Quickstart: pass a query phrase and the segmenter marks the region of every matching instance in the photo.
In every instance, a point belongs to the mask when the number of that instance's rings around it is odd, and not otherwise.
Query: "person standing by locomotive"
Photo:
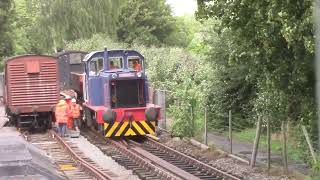
[[[70,110],[69,112],[69,108],[65,100],[61,99],[56,106],[55,110],[55,114],[56,122],[58,123],[58,127],[59,133],[61,137],[65,137],[66,135],[66,128],[69,116]]]
[[[71,105],[71,109],[73,121],[73,126],[75,127],[76,131],[80,132],[79,128],[80,124],[80,106],[76,103],[76,99],[74,98],[70,101],[72,101]]]
[[[67,127],[68,129],[72,129],[73,128],[73,124],[72,111],[71,107],[72,103],[71,100],[71,96],[67,95],[65,99],[66,99],[66,102],[70,113],[67,121]]]

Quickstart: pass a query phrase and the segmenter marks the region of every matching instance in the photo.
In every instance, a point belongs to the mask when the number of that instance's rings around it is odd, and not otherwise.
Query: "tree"
[[[121,9],[121,11],[117,25],[117,35],[120,40],[125,42],[131,44],[135,42],[141,43],[147,45],[158,45],[165,42],[166,37],[172,33],[174,28],[174,20],[171,14],[170,8],[165,2],[165,0],[150,0],[146,1],[142,0],[128,0]]]
[[[90,38],[93,34],[100,33],[105,33],[111,36],[115,36],[115,24],[117,20],[119,8],[121,4],[121,1],[115,0],[97,0],[93,1],[89,0],[33,0],[31,1],[27,1],[26,5],[30,13],[26,16],[34,15],[32,12],[36,12],[35,14],[36,18],[35,23],[31,28],[35,36],[31,37],[38,42],[38,46],[49,51],[53,51],[59,48],[63,48],[66,42],[82,38]]]
[[[15,8],[15,12],[12,18],[13,40],[15,54],[39,53],[45,52],[47,49],[43,45],[45,41],[45,37],[42,37],[38,30],[39,24],[40,12],[39,8],[35,8],[36,4],[32,2],[28,2],[25,0],[14,0]],[[29,7],[34,6],[34,9]]]
[[[229,30],[233,35],[228,39],[228,43],[234,44],[233,48],[229,51],[226,60],[229,65],[235,65],[247,68],[247,73],[245,73],[245,82],[251,84],[254,88],[254,93],[250,96],[251,100],[251,114],[255,115],[257,114],[269,116],[274,124],[280,124],[280,121],[286,120],[290,121],[292,125],[299,125],[303,124],[307,125],[315,138],[316,136],[316,126],[315,126],[317,111],[315,100],[315,81],[313,64],[314,54],[314,34],[312,12],[312,0],[283,1],[281,0],[259,1],[247,0],[240,1],[218,0],[198,0],[198,5],[197,18],[202,21],[206,19],[211,18],[219,20],[221,24],[215,28],[215,32],[219,35],[223,34],[223,30]],[[235,68],[232,72],[241,74],[241,69]],[[240,106],[245,104],[246,101],[240,101]],[[299,136],[299,133],[295,133],[294,136]],[[211,61],[216,61],[212,57]]]
[[[191,42],[194,38],[197,31],[199,30],[200,24],[195,18],[193,15],[183,15],[185,16],[181,16],[175,17],[175,23],[173,32],[169,34],[168,35],[165,39],[164,42],[169,45],[173,46],[177,46],[187,48]]]
[[[250,74],[248,78],[252,77],[256,78],[258,74],[262,74],[260,81],[266,81],[266,76],[271,83],[262,83],[270,85],[270,89],[282,91],[288,96],[289,101],[287,104],[286,112],[290,117],[290,119],[297,120],[297,116],[296,111],[299,103],[299,97],[307,95],[313,98],[313,79],[312,62],[314,55],[314,48],[312,17],[312,12],[311,8],[312,4],[311,0],[288,1],[274,0],[266,2],[264,1],[233,1],[221,0],[213,2],[208,0],[198,0],[199,8],[197,14],[198,18],[206,18],[211,17],[219,19],[222,23],[222,27],[230,28],[234,32],[238,34],[238,40],[234,41],[240,47],[235,49],[231,53],[230,60],[236,62],[249,66]]]
[[[12,13],[12,4],[11,0],[2,0],[0,3],[0,57],[9,55],[13,53],[12,41],[11,40],[9,32],[10,32],[10,16]]]

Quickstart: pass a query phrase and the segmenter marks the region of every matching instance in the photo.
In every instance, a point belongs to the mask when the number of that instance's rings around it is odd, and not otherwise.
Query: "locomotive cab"
[[[148,83],[144,67],[144,57],[138,52],[131,50],[105,50],[103,51],[98,51],[90,53],[85,57],[83,61],[85,69],[83,88],[84,108],[85,119],[88,126],[92,126],[96,125],[101,132],[107,137],[133,136],[137,135],[154,134],[159,115],[160,108],[158,106],[149,103],[148,87]]]

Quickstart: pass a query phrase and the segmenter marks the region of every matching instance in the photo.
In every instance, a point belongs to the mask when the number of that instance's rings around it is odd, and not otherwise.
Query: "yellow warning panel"
[[[111,124],[105,123],[104,124],[105,137],[114,137],[129,136],[144,135],[148,134],[153,135],[155,135],[155,132],[156,122],[150,122],[145,120],[139,121],[133,121],[125,120],[121,122],[115,122]]]
[[[58,165],[60,166],[60,170],[63,171],[75,170],[77,168],[75,167],[71,164],[64,164],[62,165]]]

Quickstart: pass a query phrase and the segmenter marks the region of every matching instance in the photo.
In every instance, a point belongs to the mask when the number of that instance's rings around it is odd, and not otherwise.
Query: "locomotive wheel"
[[[9,118],[9,123],[8,121],[9,126],[15,126],[16,128],[17,124],[17,121],[15,116],[11,115]]]
[[[92,119],[92,115],[89,109],[88,108],[84,108],[85,122],[87,123],[85,123],[87,127],[91,127],[93,124]]]
[[[44,122],[46,123],[45,126],[46,131],[48,129],[52,129],[52,114],[50,113],[49,112],[47,120],[48,118],[48,120]]]

